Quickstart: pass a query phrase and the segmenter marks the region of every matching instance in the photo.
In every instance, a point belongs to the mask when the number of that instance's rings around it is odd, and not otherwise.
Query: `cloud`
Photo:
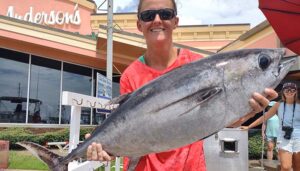
[[[177,0],[178,8],[178,14],[181,19],[181,24],[185,25],[185,20],[188,20],[187,24],[229,24],[250,23],[252,27],[256,25],[265,19],[261,12],[258,8],[258,0]],[[192,17],[194,22],[190,22]]]
[[[138,0],[116,0],[116,1],[114,0],[113,3],[114,12],[120,13],[131,12],[136,12],[137,10],[137,8]],[[105,10],[107,7],[107,1],[104,3],[103,4],[104,0],[94,0],[96,3],[98,7],[101,3],[102,4],[101,9]],[[102,12],[104,11],[100,11],[98,12]]]
[[[138,0],[118,0],[123,2],[122,3],[118,3],[116,2],[117,5],[116,12],[122,13],[123,12],[136,12],[137,10]],[[127,3],[123,3],[126,1],[128,1]]]
[[[178,15],[180,18],[180,25],[189,25],[212,24],[231,24],[250,23],[252,28],[256,25],[265,20],[265,18],[262,13],[258,8],[258,0],[176,0],[178,9]],[[114,12],[137,12],[137,5],[139,0],[115,0],[114,3]],[[97,4],[99,0],[96,0]]]

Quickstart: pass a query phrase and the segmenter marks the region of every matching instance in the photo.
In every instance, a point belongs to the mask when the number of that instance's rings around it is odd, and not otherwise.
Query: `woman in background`
[[[263,138],[265,138],[267,142],[267,159],[269,160],[273,160],[273,152],[277,142],[277,140],[279,129],[279,119],[277,114],[276,114],[271,117],[271,118],[267,120],[266,124],[267,125],[263,124],[262,131]],[[268,109],[266,110],[268,110],[277,103],[275,101],[271,101],[269,104]]]
[[[262,116],[248,126],[243,126],[242,129],[250,129],[260,124],[265,120],[270,118],[278,113],[279,121],[279,130],[278,135],[277,144],[279,151],[279,156],[281,168],[281,171],[291,171],[292,168],[295,171],[300,171],[300,107],[298,98],[297,93],[298,93],[297,88],[297,84],[288,82],[290,83],[284,83],[281,94],[282,96],[282,100],[278,102],[263,116]]]

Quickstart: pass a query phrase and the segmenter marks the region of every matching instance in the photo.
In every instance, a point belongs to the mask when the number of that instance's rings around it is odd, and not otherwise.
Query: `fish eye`
[[[270,56],[263,54],[264,55],[260,55],[259,59],[258,63],[259,61],[259,67],[263,70],[267,69],[271,63],[271,59]]]

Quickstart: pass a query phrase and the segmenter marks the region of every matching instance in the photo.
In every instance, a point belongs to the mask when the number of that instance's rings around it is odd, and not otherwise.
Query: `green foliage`
[[[249,133],[249,146],[248,150],[249,154],[249,159],[261,159],[262,147],[262,139],[261,130],[250,130]],[[264,158],[266,158],[267,147],[267,143],[265,140],[264,145]],[[273,158],[276,159],[277,159],[277,153],[276,148],[275,146],[273,153]]]
[[[261,130],[256,130],[258,131],[252,131],[250,132],[249,130],[249,146],[248,150],[249,154],[249,159],[260,159],[261,157],[262,145],[262,141]]]
[[[52,130],[50,129],[49,128],[47,132],[38,133],[34,133],[33,129],[23,128],[7,128],[5,129],[0,131],[0,140],[8,140],[10,143],[10,149],[20,149],[20,146],[19,146],[15,144],[16,142],[27,141],[34,142],[39,144],[44,145],[48,142],[59,142],[68,141],[69,137],[69,129],[63,128],[65,129],[56,129]],[[253,130],[249,131],[249,159],[260,159],[261,157],[261,149],[262,141],[261,130]],[[80,132],[80,140],[83,140],[86,133],[91,133],[93,130],[93,128],[82,128]],[[37,128],[35,129],[39,129],[41,128]]]
[[[63,128],[65,129],[49,129],[42,131],[41,132],[42,128],[30,128],[32,129],[26,128],[11,128],[11,127],[0,131],[0,140],[6,140],[10,142],[10,149],[16,149],[21,148],[17,145],[16,144],[17,142],[26,141],[34,142],[41,145],[45,145],[47,141],[48,142],[61,142],[68,141],[69,139],[69,129]],[[80,140],[83,140],[86,133],[92,132],[93,128],[82,128],[80,132]]]

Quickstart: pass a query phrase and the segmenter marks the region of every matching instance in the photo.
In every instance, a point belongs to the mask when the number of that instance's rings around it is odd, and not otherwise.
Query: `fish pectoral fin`
[[[208,88],[202,89],[195,93],[187,97],[188,98],[192,98],[192,100],[195,100],[199,102],[200,103],[202,103],[210,99],[218,94],[222,91],[222,88],[218,87],[211,87],[213,88]]]
[[[210,99],[214,97],[221,92],[222,92],[222,88],[216,87],[212,87],[214,88],[209,88],[203,89],[193,94],[186,97],[185,99],[188,101],[196,101],[196,105],[193,105],[185,111],[178,116],[182,116],[188,113],[198,106],[202,104]]]
[[[187,113],[203,103],[214,97],[221,92],[222,92],[222,88],[218,87],[208,87],[210,88],[205,88],[188,95],[178,100],[161,107],[155,110],[154,112],[158,112],[167,108],[178,103],[183,103],[181,102],[185,101],[185,103],[190,104],[186,111],[183,112],[182,114],[183,114]]]

